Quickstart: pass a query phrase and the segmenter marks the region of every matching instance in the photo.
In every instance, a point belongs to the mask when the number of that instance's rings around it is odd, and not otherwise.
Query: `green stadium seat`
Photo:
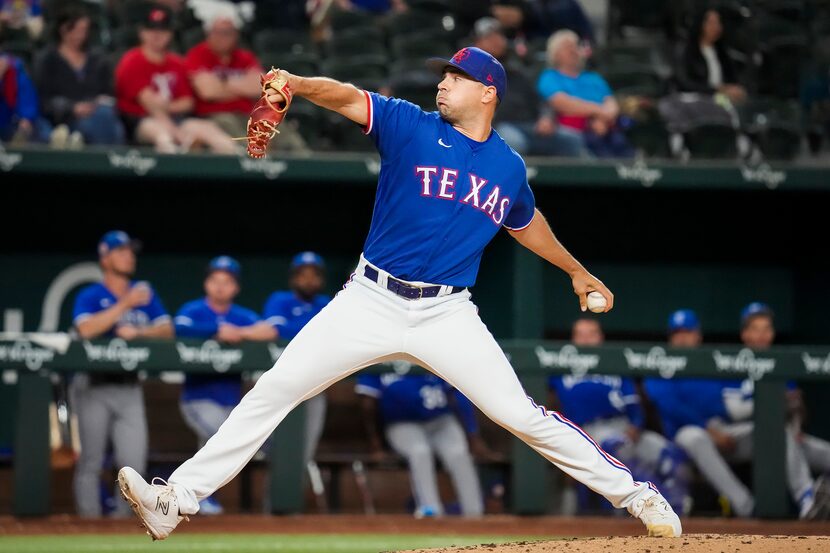
[[[446,33],[441,32],[439,33],[427,33],[416,35],[408,35],[396,36],[392,39],[391,46],[392,52],[395,59],[418,59],[423,60],[427,58],[436,56],[445,57],[451,56],[455,50],[454,46],[448,39]]]
[[[354,28],[367,27],[374,27],[376,24],[376,17],[370,13],[358,10],[344,11],[346,10],[332,10],[329,16],[330,25],[334,34],[337,34],[342,31]]]
[[[670,137],[665,123],[655,108],[644,112],[625,133],[629,141],[640,153],[653,158],[670,158],[671,154],[669,140]]]
[[[781,100],[774,98],[754,98],[747,102],[741,109],[741,119],[747,132],[752,138],[758,148],[766,159],[777,160],[791,160],[800,153],[804,135],[803,116],[799,103],[794,100]]]
[[[381,42],[370,41],[363,38],[355,37],[339,37],[335,35],[325,44],[325,50],[329,57],[338,57],[375,56],[383,58],[384,60],[388,57],[385,45]]]
[[[685,144],[692,158],[707,159],[735,159],[738,153],[736,144],[737,134],[734,128],[728,125],[710,124],[703,124],[688,131],[685,135]]]
[[[292,104],[291,109],[287,118],[297,122],[298,131],[311,149],[320,149],[321,143],[323,139],[323,130],[322,109],[302,99],[296,99]]]
[[[258,58],[262,66],[266,69],[273,67],[282,68],[294,74],[305,76],[312,76],[320,74],[319,58],[313,54],[297,54],[287,53],[283,51],[276,52],[266,52],[258,53]]]
[[[377,88],[379,84],[386,80],[388,76],[388,68],[384,56],[364,55],[362,56],[329,58],[323,61],[321,69],[323,74],[332,78],[364,86]]]
[[[599,72],[605,79],[616,96],[643,96],[654,98],[662,96],[665,92],[666,86],[660,77],[652,67],[645,65],[628,65],[625,64],[606,68],[600,68]]]
[[[310,37],[307,32],[282,29],[265,29],[255,33],[252,43],[253,47],[256,52],[272,52],[281,51],[294,54],[314,53],[315,50]]]
[[[386,38],[383,30],[377,26],[371,26],[367,27],[355,27],[339,30],[333,33],[333,36],[339,39],[354,39],[363,40],[370,42],[384,44]]]
[[[192,27],[184,30],[179,33],[179,43],[183,52],[187,52],[191,48],[205,39],[205,34],[203,28],[199,26],[200,27]]]
[[[434,13],[411,10],[409,12],[395,15],[389,20],[389,27],[388,31],[390,37],[396,37],[411,34],[422,34],[426,32],[447,33],[448,39],[454,37],[455,26],[455,22],[452,17]]]
[[[115,50],[126,50],[138,45],[139,41],[138,32],[136,27],[132,25],[125,25],[114,29],[113,29],[110,36],[112,48]]]

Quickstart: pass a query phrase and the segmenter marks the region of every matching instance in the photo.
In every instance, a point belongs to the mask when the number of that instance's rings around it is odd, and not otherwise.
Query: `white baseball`
[[[592,312],[596,313],[600,313],[604,312],[607,306],[607,302],[604,296],[598,292],[592,290],[587,296],[587,308]]]

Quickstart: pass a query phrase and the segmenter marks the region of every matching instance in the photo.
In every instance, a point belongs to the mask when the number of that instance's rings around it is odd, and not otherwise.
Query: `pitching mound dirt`
[[[417,550],[409,553],[601,553],[665,553],[669,552],[696,553],[823,553],[830,551],[830,536],[783,536],[694,534],[676,538],[622,537],[608,538],[577,538],[540,542],[521,542],[510,544],[485,544],[474,546]]]

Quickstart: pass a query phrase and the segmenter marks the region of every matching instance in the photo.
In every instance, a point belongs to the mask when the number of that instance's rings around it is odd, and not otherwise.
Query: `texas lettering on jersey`
[[[486,213],[495,225],[500,226],[503,220],[511,201],[508,196],[500,197],[501,189],[498,185],[488,187],[488,180],[471,173],[467,174],[467,179],[463,179],[459,182],[459,170],[450,168],[425,166],[416,166],[415,171],[422,183],[421,196],[456,201]]]

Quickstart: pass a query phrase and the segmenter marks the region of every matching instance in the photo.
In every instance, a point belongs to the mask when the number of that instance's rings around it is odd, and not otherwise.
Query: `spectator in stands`
[[[292,340],[307,323],[331,301],[330,297],[322,292],[325,282],[325,263],[321,256],[310,250],[296,254],[292,259],[289,270],[289,290],[273,292],[266,301],[263,312],[263,319],[274,327],[279,337],[284,340]],[[327,404],[325,396],[322,392],[306,401],[305,446],[304,458],[307,463],[313,459],[319,441],[323,431]]]
[[[194,46],[186,55],[185,62],[196,97],[195,114],[213,121],[231,136],[242,137],[246,136],[247,121],[255,101],[261,95],[260,75],[264,72],[253,52],[239,47],[239,31],[241,21],[235,9],[227,4],[222,8],[216,9],[204,23],[206,40]]]
[[[482,491],[471,451],[474,447],[486,455],[491,455],[479,435],[474,407],[466,397],[432,374],[408,375],[411,365],[404,362],[397,365],[395,373],[359,375],[355,391],[362,397],[361,404],[372,456],[381,461],[385,456],[378,422],[382,423],[384,436],[392,448],[408,462],[417,518],[443,515],[445,511],[439,496],[433,456],[438,456],[452,480],[460,506],[461,514],[468,517],[483,515]]]
[[[91,18],[81,7],[70,5],[58,14],[55,24],[55,45],[48,48],[40,57],[35,69],[35,75],[43,111],[53,125],[66,125],[68,129],[79,134],[87,144],[108,144],[119,145],[125,142],[124,130],[115,110],[111,69],[105,57],[99,53],[88,49]]]
[[[682,59],[678,65],[677,82],[680,91],[709,94],[722,93],[734,104],[741,104],[746,98],[746,89],[738,83],[735,69],[722,41],[723,28],[718,10],[709,9],[702,12],[696,17],[689,33],[688,41],[682,54]]]
[[[0,0],[0,34],[5,34],[8,36],[14,36],[19,31],[25,32],[31,39],[35,39],[39,38],[43,30],[43,26],[42,4],[40,0]]]
[[[0,43],[0,142],[9,142],[15,145],[24,144],[28,142],[44,142],[48,141],[52,129],[46,120],[41,117],[39,111],[37,94],[35,87],[26,70],[24,63],[17,57],[3,51],[2,43]]]
[[[270,341],[276,339],[277,333],[271,325],[261,320],[255,312],[235,304],[234,300],[240,290],[241,265],[236,260],[228,256],[219,256],[209,262],[204,283],[205,297],[187,303],[180,308],[174,320],[177,336],[217,340],[222,342],[234,344],[244,341]],[[188,374],[182,389],[180,408],[184,420],[197,436],[200,449],[212,437],[241,399],[241,380],[239,375],[202,375]],[[200,501],[200,513],[212,515],[223,513],[223,507],[212,496]]]
[[[592,374],[581,376],[576,375],[552,376],[549,380],[549,386],[563,414],[586,431],[607,452],[627,465],[637,481],[653,481],[675,510],[686,514],[691,506],[688,491],[690,475],[686,457],[682,450],[658,433],[643,428],[645,420],[640,398],[633,380],[616,376]],[[578,347],[596,347],[604,343],[605,337],[599,322],[595,317],[583,316],[575,321],[572,327],[571,342]]]
[[[532,81],[521,66],[510,59],[508,42],[497,19],[488,17],[478,20],[474,26],[474,45],[486,51],[501,61],[505,69],[510,87],[510,92],[500,104],[496,113],[495,129],[508,144],[520,154],[574,157],[584,157],[587,153],[580,137],[567,133],[559,133],[550,108],[538,100]]]
[[[588,150],[597,157],[630,157],[634,153],[619,126],[619,106],[609,86],[599,74],[584,69],[586,57],[585,51],[580,48],[578,35],[571,30],[562,30],[553,34],[548,41],[547,50],[549,68],[542,72],[537,82],[537,90],[556,114],[560,131],[582,137]]]
[[[217,153],[233,154],[238,151],[230,136],[211,121],[189,117],[195,103],[183,60],[167,50],[172,38],[170,9],[155,4],[147,13],[140,26],[139,35],[141,44],[125,53],[117,66],[115,74],[117,104],[126,128],[128,137],[139,143],[152,144],[160,153],[173,153],[190,150],[193,145],[200,144]]]
[[[85,517],[99,517],[103,514],[100,499],[100,474],[110,442],[113,450],[115,466],[131,466],[141,473],[146,470],[147,454],[147,429],[142,388],[134,371],[118,373],[80,373],[73,378],[71,392],[72,404],[77,412],[81,451],[75,470],[74,485],[77,513]],[[100,283],[92,284],[81,290],[76,299],[73,312],[74,329],[82,340],[101,338],[129,340],[148,338],[173,338],[173,328],[170,318],[157,294],[148,283],[132,280],[136,267],[136,243],[124,231],[109,231],[98,242],[99,261],[103,277]],[[119,499],[116,514],[129,515],[129,506]]]

